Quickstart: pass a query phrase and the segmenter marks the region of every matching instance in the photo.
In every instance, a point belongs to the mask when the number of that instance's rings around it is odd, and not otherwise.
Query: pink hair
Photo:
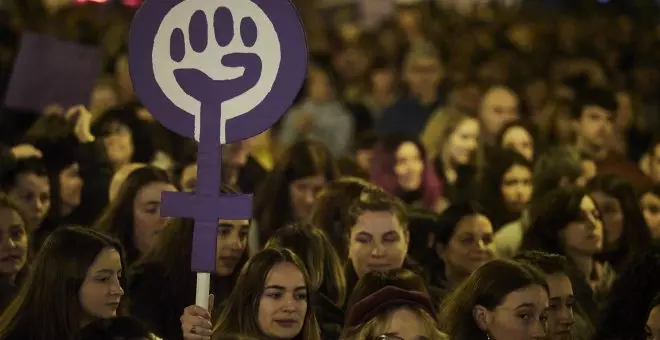
[[[371,181],[393,195],[400,197],[403,192],[398,183],[397,177],[394,171],[395,161],[395,153],[399,146],[405,142],[413,142],[418,148],[424,161],[424,168],[422,174],[422,182],[420,188],[422,192],[422,200],[424,208],[433,209],[438,200],[442,197],[443,191],[443,186],[440,180],[437,176],[432,162],[429,161],[423,148],[417,141],[410,139],[400,140],[393,153],[385,149],[382,144],[377,146],[375,149],[370,169]]]

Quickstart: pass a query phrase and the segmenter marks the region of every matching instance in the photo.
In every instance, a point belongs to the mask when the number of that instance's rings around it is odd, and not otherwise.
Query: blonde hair
[[[463,122],[470,120],[478,121],[477,118],[463,113],[453,108],[443,108],[433,114],[421,136],[422,143],[426,150],[429,158],[433,159],[437,157],[442,157],[443,150],[450,137]],[[483,162],[483,150],[481,142],[477,150],[475,159],[477,167],[481,166]]]
[[[426,330],[430,333],[431,337],[430,340],[444,340],[449,338],[439,330],[437,323],[433,316],[432,316],[422,308],[417,306],[399,306],[387,310],[380,313],[368,321],[351,329],[347,330],[341,340],[365,340],[372,339],[378,336],[381,331],[391,322],[391,318],[394,312],[401,309],[406,309],[414,313],[421,318]]]

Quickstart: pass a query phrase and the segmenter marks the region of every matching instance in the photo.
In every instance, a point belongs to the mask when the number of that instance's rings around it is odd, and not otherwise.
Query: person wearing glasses
[[[408,270],[402,268],[398,268],[383,272],[376,271],[368,273],[360,279],[349,299],[346,319],[340,340],[442,340],[448,338],[439,329],[434,305],[426,289],[424,281],[420,276]]]

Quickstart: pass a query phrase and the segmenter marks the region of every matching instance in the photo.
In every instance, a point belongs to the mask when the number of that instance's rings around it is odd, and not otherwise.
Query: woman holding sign
[[[303,263],[294,253],[287,249],[276,249],[268,248],[254,255],[243,268],[232,292],[212,331],[211,318],[208,311],[198,306],[190,306],[185,309],[181,319],[183,335],[186,340],[214,339],[228,333],[236,333],[252,336],[260,339],[275,338],[285,340],[320,340],[320,332],[311,299],[313,286]]]
[[[190,271],[190,267],[193,242],[193,219],[175,218],[168,224],[155,245],[131,270],[131,282],[129,293],[131,315],[139,318],[149,326],[152,331],[164,339],[171,340],[183,339],[179,323],[181,310],[195,302],[195,273]],[[247,260],[247,238],[249,231],[249,220],[219,220],[217,230],[217,254],[216,269],[211,278],[211,291],[214,295],[214,309],[219,311],[235,285],[239,272]],[[238,192],[231,187],[223,186],[222,193],[228,194]]]

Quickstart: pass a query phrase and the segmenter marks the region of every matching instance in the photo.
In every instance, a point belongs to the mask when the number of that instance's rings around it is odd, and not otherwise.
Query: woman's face
[[[81,193],[84,182],[79,173],[79,167],[78,163],[74,163],[60,171],[59,175],[61,203],[72,210],[79,206],[81,199]]]
[[[380,93],[392,93],[395,89],[395,74],[394,70],[390,69],[380,69],[378,70],[374,70],[371,74],[371,83],[373,92]]]
[[[228,276],[233,273],[240,259],[244,254],[247,244],[247,240],[249,232],[249,220],[220,220],[218,225],[216,257],[217,255],[216,268],[216,272],[221,276]]]
[[[25,265],[27,261],[28,245],[28,236],[25,224],[16,211],[7,207],[0,207],[0,276],[8,276],[12,277],[18,273]]]
[[[186,166],[182,171],[180,181],[180,187],[183,192],[194,192],[195,190],[197,179],[197,164],[193,163]]]
[[[528,131],[523,128],[519,126],[513,126],[506,130],[502,138],[502,143],[501,147],[507,149],[511,149],[525,157],[528,161],[532,161],[534,157],[534,143],[533,139],[531,135]]]
[[[624,226],[624,215],[620,203],[616,198],[599,191],[591,193],[591,196],[597,205],[602,217],[602,223],[604,227],[605,247],[612,247],[616,245],[621,237]]]
[[[645,220],[651,231],[652,237],[655,239],[660,239],[660,197],[659,197],[652,193],[646,193],[641,197],[640,203],[643,213]]]
[[[432,339],[432,334],[422,315],[406,307],[401,307],[390,312],[384,326],[380,327],[377,332],[378,336],[385,334],[394,338],[392,339]]]
[[[100,318],[104,319],[116,316],[117,309],[124,293],[121,283],[122,271],[122,266],[120,254],[113,248],[105,248],[97,256],[95,260],[89,268],[79,292],[79,299],[82,309],[90,319],[89,321]]]
[[[394,171],[397,177],[397,181],[402,190],[409,191],[414,191],[420,189],[423,180],[422,176],[424,169],[424,161],[421,153],[418,147],[412,142],[404,142],[397,148],[395,155],[395,162]]]
[[[532,172],[528,167],[515,164],[503,176],[501,184],[501,194],[505,205],[510,212],[519,213],[529,203],[533,191],[532,180]]]
[[[498,340],[523,340],[536,339],[534,340],[546,339],[545,326],[548,314],[549,300],[548,293],[545,288],[539,285],[532,285],[527,287],[516,290],[506,295],[501,304],[494,308],[494,310],[489,310],[481,306],[476,306],[474,313],[477,323],[481,329],[485,331],[491,339]]]
[[[445,146],[447,152],[448,150],[451,162],[461,165],[470,164],[478,148],[480,129],[477,119],[464,119],[450,135]]]
[[[116,169],[131,162],[134,152],[134,146],[132,137],[132,133],[129,127],[120,123],[110,123],[108,129],[108,135],[103,140],[107,156],[114,167]]]
[[[309,97],[312,101],[319,102],[326,102],[332,99],[333,93],[328,75],[321,71],[311,71],[308,77]]]
[[[581,216],[579,220],[569,223],[561,232],[561,238],[564,242],[567,253],[574,253],[591,256],[599,253],[603,247],[603,226],[600,218],[600,214],[593,200],[588,196],[584,196],[580,204]]]
[[[648,317],[646,324],[645,330],[646,336],[646,340],[660,340],[660,306],[655,306],[651,311]]]
[[[549,289],[549,308],[547,324],[547,331],[552,340],[571,340],[571,329],[574,322],[573,307],[575,304],[575,299],[571,282],[567,275],[563,273],[554,273],[546,276]]]
[[[349,258],[358,277],[362,277],[365,274],[372,271],[386,271],[395,268],[401,268],[405,259],[408,249],[409,235],[407,230],[401,224],[394,213],[387,211],[368,211],[361,214],[358,218],[355,225],[351,229],[349,243]]]
[[[304,221],[308,219],[319,192],[322,190],[326,183],[326,178],[322,175],[316,175],[292,181],[289,185],[290,200],[293,211],[294,214],[299,221]]]
[[[483,215],[473,215],[462,218],[457,225],[454,233],[446,246],[440,246],[437,250],[439,256],[444,262],[447,270],[457,274],[460,277],[467,276],[484,264],[493,258],[493,253],[489,246],[493,240],[493,228],[491,223],[487,217]]]
[[[165,227],[167,218],[161,216],[160,212],[161,200],[161,193],[164,191],[177,191],[175,187],[168,183],[158,182],[154,182],[146,185],[139,190],[135,198],[133,208],[133,214],[134,218],[133,225],[133,233],[134,245],[139,251],[142,254],[146,253],[155,243],[159,235]]]
[[[51,203],[50,190],[50,183],[48,177],[44,176],[40,176],[34,173],[22,173],[17,176],[16,185],[9,190],[9,195],[23,204],[26,209],[33,226],[38,227],[45,218],[50,208]]]
[[[264,334],[270,338],[275,339],[292,339],[300,333],[306,320],[306,316],[308,300],[306,284],[302,273],[294,264],[287,262],[276,264],[271,270],[267,277],[260,300],[258,310],[258,324]]]

